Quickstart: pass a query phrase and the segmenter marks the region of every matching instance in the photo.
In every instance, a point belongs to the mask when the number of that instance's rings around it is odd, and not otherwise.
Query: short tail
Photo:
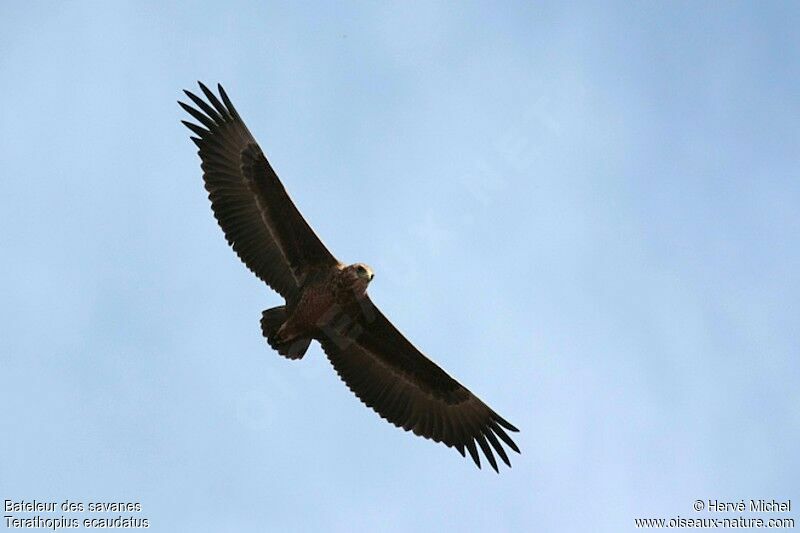
[[[311,338],[297,338],[286,341],[280,339],[277,334],[279,329],[283,324],[287,317],[284,305],[262,311],[261,326],[263,335],[267,340],[268,344],[280,354],[290,359],[299,359],[304,356],[311,342]]]

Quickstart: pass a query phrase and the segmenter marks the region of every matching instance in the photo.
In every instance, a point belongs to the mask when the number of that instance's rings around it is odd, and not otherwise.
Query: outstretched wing
[[[498,470],[493,451],[510,467],[510,461],[500,441],[519,454],[519,449],[505,431],[519,431],[415,348],[389,321],[366,295],[359,302],[338,310],[332,324],[319,333],[318,339],[338,374],[359,399],[388,421],[408,431],[455,448],[464,456],[465,447],[480,469],[479,447],[493,468]]]
[[[222,87],[218,85],[220,100],[204,84],[198,83],[208,102],[188,91],[184,91],[197,108],[179,101],[180,106],[202,125],[182,121],[197,137],[190,137],[198,147],[203,176],[215,216],[223,230],[227,240],[247,267],[288,301],[296,300],[304,274],[312,267],[334,265],[338,262],[316,235],[297,209],[258,145],[232,104]]]

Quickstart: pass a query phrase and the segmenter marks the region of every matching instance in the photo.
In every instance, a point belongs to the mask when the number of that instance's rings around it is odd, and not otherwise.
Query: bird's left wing
[[[180,106],[197,120],[200,125],[182,121],[197,137],[191,137],[199,149],[205,184],[214,213],[229,243],[249,269],[289,301],[297,298],[304,274],[312,267],[336,265],[337,261],[317,236],[295,206],[262,151],[221,86],[218,86],[219,98],[200,82],[200,87],[207,101],[188,91],[184,91],[197,108],[179,101]]]
[[[349,307],[338,309],[334,319],[318,335],[318,339],[338,374],[359,399],[391,423],[415,434],[455,448],[464,456],[465,448],[480,468],[479,447],[493,468],[498,470],[493,451],[510,467],[510,462],[500,440],[519,454],[519,449],[505,431],[519,431],[413,346],[391,323],[372,302],[367,295]]]

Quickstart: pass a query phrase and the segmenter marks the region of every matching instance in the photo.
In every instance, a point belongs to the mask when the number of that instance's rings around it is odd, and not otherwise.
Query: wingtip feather
[[[496,422],[508,430],[514,432],[519,432],[519,429],[517,428],[498,414],[493,412],[493,417]]]
[[[500,425],[495,422],[489,425],[493,431],[513,450],[518,453],[521,453],[518,447],[513,441],[507,434]]]
[[[477,451],[474,440],[470,440],[466,442],[466,447],[470,454],[477,467],[481,469],[480,457]]]
[[[181,123],[201,138],[202,138],[210,134],[210,132],[193,123],[181,119]]]
[[[200,82],[198,82],[200,85],[201,90],[202,90],[208,100],[217,112],[223,117],[228,114],[228,113],[225,107],[214,94],[210,89]]]
[[[217,84],[218,91],[221,97],[223,102],[227,109],[230,115],[234,117],[238,117],[238,114],[226,92],[220,83]]]
[[[462,457],[465,457],[465,453],[464,446],[463,444],[458,443],[454,445],[454,446],[458,452],[459,452]]]
[[[502,446],[497,439],[497,438],[491,430],[487,429],[483,431],[486,438],[493,447],[504,463],[509,467],[511,467],[510,461],[505,451]]]
[[[489,463],[496,472],[499,472],[497,464],[491,449],[488,444],[485,438],[482,434],[478,434],[475,438]]]

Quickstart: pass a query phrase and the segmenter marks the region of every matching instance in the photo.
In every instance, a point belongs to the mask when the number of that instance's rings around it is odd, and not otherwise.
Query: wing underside
[[[299,281],[308,267],[330,264],[336,261],[299,212],[222,87],[218,86],[219,98],[201,82],[200,86],[206,101],[188,91],[184,91],[196,108],[180,101],[180,106],[200,124],[182,121],[196,135],[191,138],[198,148],[204,180],[214,214],[228,242],[248,268],[290,302],[299,295]]]
[[[418,435],[455,448],[463,455],[467,452],[480,468],[480,450],[493,468],[497,470],[495,454],[510,467],[510,460],[502,444],[519,453],[519,449],[507,433],[518,430],[416,349],[386,318],[366,296],[358,308],[345,309],[335,325],[321,333],[318,339],[339,376],[360,400],[392,424]]]

